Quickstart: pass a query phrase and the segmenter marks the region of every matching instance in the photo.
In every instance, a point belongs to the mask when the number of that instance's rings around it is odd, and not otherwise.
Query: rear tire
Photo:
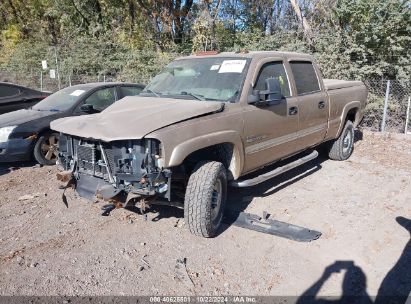
[[[354,145],[354,127],[353,123],[349,120],[347,120],[343,129],[339,137],[331,143],[328,154],[330,159],[335,160],[341,161],[346,160],[350,157],[353,151]]]
[[[54,132],[49,132],[42,135],[38,140],[35,145],[34,150],[34,156],[37,162],[43,165],[55,165],[58,155],[58,142],[59,134]]]
[[[216,236],[221,223],[225,207],[227,188],[227,176],[226,169],[222,163],[214,161],[201,161],[196,166],[189,179],[186,190],[184,206],[184,215],[186,224],[192,234],[208,238]]]

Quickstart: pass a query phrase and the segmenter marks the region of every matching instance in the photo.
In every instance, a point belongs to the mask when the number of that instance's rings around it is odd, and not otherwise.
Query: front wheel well
[[[190,174],[198,162],[203,161],[215,161],[220,162],[224,165],[227,170],[228,178],[230,180],[234,178],[237,164],[236,165],[236,160],[235,149],[234,144],[230,143],[222,143],[210,146],[193,152],[187,156],[184,160],[182,164],[187,174]]]

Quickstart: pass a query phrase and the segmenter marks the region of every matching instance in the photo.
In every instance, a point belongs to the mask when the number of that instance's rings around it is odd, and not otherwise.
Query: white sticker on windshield
[[[220,67],[220,65],[218,64],[214,65],[212,65],[210,69],[211,70],[218,70]]]
[[[221,66],[218,73],[242,73],[246,63],[246,60],[225,60],[221,65]]]
[[[77,90],[73,91],[70,95],[75,96],[79,96],[85,92],[85,90]]]

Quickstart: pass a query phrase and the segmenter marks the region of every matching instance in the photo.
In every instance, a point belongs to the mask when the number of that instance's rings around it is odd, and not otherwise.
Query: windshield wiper
[[[184,91],[183,91],[178,94],[183,95],[185,95],[193,97],[198,100],[202,101],[206,100],[205,99],[203,95],[195,94],[190,92]]]
[[[160,97],[160,94],[150,89],[145,89],[141,92],[144,93],[150,93],[156,96],[156,97]]]

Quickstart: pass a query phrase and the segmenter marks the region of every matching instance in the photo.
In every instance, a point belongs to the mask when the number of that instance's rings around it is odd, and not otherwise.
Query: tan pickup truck
[[[227,187],[249,187],[271,178],[318,156],[315,147],[323,143],[328,147],[329,158],[336,160],[347,160],[353,151],[354,129],[362,119],[368,91],[362,82],[322,79],[321,73],[312,56],[303,53],[270,52],[206,53],[180,58],[170,63],[145,89],[140,96],[126,97],[98,114],[60,119],[51,123],[51,128],[61,133],[59,145],[60,149],[59,165],[70,177],[80,195],[89,198],[98,197],[106,199],[123,195],[127,201],[146,202],[152,198],[159,202],[184,206],[185,221],[191,232],[204,237],[215,236],[221,222],[226,201]],[[256,170],[301,153],[301,157],[283,166],[256,176]],[[246,178],[252,171],[254,178]]]

